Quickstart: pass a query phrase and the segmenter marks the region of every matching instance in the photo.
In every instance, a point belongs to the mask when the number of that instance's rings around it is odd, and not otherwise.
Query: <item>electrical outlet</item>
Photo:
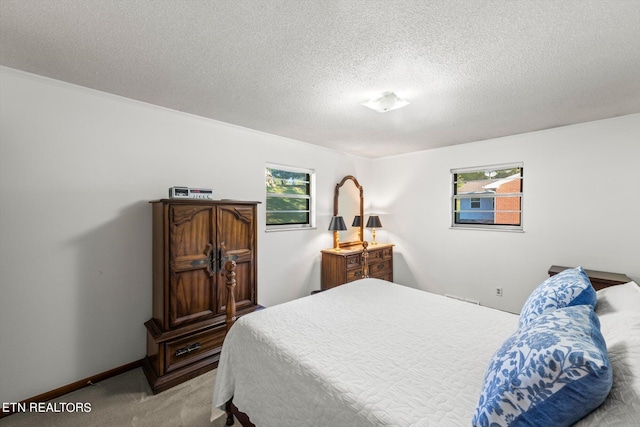
[[[501,287],[497,287],[496,290],[496,296],[501,296],[499,297],[503,296],[503,289]]]

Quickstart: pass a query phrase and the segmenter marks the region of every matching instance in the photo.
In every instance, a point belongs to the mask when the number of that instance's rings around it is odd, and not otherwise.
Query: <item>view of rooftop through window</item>
[[[453,226],[474,226],[480,228],[509,228],[522,229],[522,208],[523,168],[521,164],[504,167],[487,167],[474,169],[452,170],[453,178]]]

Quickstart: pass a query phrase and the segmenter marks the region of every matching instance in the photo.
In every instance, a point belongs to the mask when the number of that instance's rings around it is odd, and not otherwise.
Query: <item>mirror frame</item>
[[[359,192],[360,199],[359,204],[359,211],[361,219],[360,230],[360,241],[340,242],[338,247],[344,247],[353,245],[358,244],[362,244],[363,240],[364,232],[364,206],[363,187],[360,185],[355,177],[351,175],[347,175],[336,185],[334,195],[334,210],[333,215],[338,217],[339,208],[338,204],[340,189],[348,180],[352,180]],[[336,233],[334,233],[334,248],[337,244],[336,237]],[[347,219],[347,222],[351,223],[352,219]]]

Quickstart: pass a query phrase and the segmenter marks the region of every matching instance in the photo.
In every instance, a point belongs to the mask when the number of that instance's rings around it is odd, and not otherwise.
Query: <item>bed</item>
[[[558,413],[584,411],[586,416],[577,422],[578,426],[612,426],[637,425],[640,415],[640,287],[629,279],[608,281],[606,289],[594,290],[585,271],[579,267],[559,272],[539,286],[529,299],[540,289],[551,288],[571,274],[585,277],[588,287],[572,294],[573,300],[569,307],[549,309],[549,294],[525,304],[521,316],[371,278],[366,278],[313,295],[250,314],[235,321],[224,342],[213,392],[213,414],[226,409],[230,426],[235,413],[242,425],[273,426],[407,426],[506,425],[515,418],[512,401],[494,392],[508,363],[515,363],[512,350],[517,349],[541,326],[567,324],[579,330],[568,329],[569,340],[579,336],[602,347],[597,338],[600,330],[607,347],[596,355],[604,360],[589,361],[591,373],[583,378],[576,368],[550,379],[561,363],[551,359],[551,370],[541,373],[548,386],[555,380],[562,391],[544,398],[544,404],[535,404],[535,399],[551,390],[518,392],[517,405],[526,409],[519,419],[522,425],[529,418],[540,420]],[[572,401],[567,411],[563,393],[585,394],[584,388],[598,395],[586,403]],[[546,425],[571,425],[575,420],[567,419]],[[535,342],[527,352],[538,357]],[[536,335],[547,337],[549,328]],[[590,347],[578,355],[586,354],[592,355]],[[566,375],[579,378],[571,383]],[[534,360],[534,371],[542,369]]]

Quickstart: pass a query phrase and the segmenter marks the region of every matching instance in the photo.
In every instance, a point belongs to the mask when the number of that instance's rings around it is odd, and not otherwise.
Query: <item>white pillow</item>
[[[596,292],[598,305],[596,307],[595,311],[600,316],[614,312],[629,311],[637,312],[638,307],[637,305],[640,300],[640,287],[636,282],[632,281],[625,284],[606,287]]]
[[[640,416],[640,286],[634,282],[630,282],[626,284],[607,287],[597,292],[597,300],[596,313],[600,320],[602,333],[606,341],[608,353],[613,372],[613,385],[609,395],[603,404],[586,417],[576,424],[576,426],[600,426],[637,425]]]

